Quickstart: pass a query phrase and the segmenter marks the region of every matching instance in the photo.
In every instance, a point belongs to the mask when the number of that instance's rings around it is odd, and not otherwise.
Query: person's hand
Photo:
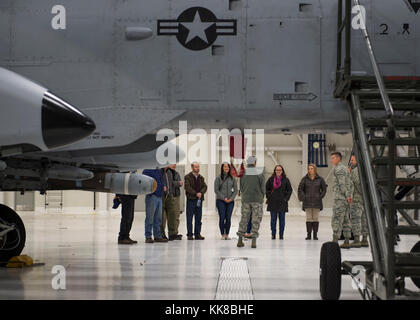
[[[353,201],[352,197],[348,197],[350,198],[347,198],[347,201],[350,205]]]
[[[167,187],[165,185],[163,188],[164,192],[168,191],[167,190]]]
[[[201,193],[198,193],[196,194],[197,198],[201,199],[202,195]]]
[[[181,187],[183,186],[183,182],[181,180],[179,183],[180,188]]]
[[[351,168],[350,167],[346,168],[348,169],[349,173],[351,173]]]

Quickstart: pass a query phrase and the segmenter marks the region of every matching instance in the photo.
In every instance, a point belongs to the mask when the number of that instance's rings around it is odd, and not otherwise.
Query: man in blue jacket
[[[162,199],[163,195],[166,190],[166,186],[160,169],[144,169],[143,174],[151,177],[155,179],[157,184],[157,187],[154,193],[147,194],[145,198],[146,211],[145,226],[145,243],[162,242],[168,242],[168,240],[163,238],[161,234],[162,214]],[[152,232],[154,238],[152,238]]]

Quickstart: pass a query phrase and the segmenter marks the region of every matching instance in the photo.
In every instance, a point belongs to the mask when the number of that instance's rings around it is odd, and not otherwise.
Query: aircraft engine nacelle
[[[9,156],[31,151],[47,150],[75,142],[91,134],[95,129],[95,124],[90,118],[68,103],[51,93],[44,87],[11,71],[0,67],[0,156]]]

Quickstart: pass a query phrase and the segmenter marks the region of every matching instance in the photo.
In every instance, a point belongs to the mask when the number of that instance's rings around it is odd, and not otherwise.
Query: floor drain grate
[[[229,257],[227,258],[221,258],[221,266],[217,285],[216,289],[215,300],[253,300],[254,298],[247,262],[247,257]]]

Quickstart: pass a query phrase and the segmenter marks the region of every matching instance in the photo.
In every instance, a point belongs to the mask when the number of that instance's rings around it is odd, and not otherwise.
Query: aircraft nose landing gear
[[[322,245],[320,259],[320,290],[321,296],[323,300],[338,300],[340,296],[341,292],[341,280],[342,276],[341,265],[341,253],[340,248],[338,244],[334,242],[327,242]]]
[[[26,233],[24,225],[21,219],[17,213],[8,207],[0,204],[0,266],[5,266],[10,259],[15,256],[19,256],[23,249],[25,245],[26,237]]]

